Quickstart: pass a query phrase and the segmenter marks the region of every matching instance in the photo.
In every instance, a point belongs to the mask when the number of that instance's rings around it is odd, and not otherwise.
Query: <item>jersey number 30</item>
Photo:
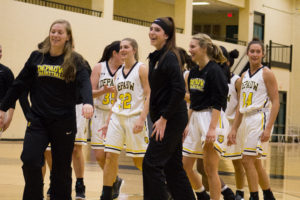
[[[120,94],[119,97],[121,101],[121,104],[119,106],[120,109],[130,109],[131,107],[131,102],[132,98],[130,93],[126,93],[124,94]]]
[[[247,107],[251,105],[252,103],[252,98],[253,94],[251,91],[248,96],[248,98],[245,92],[243,92],[242,96],[243,94],[243,107]]]

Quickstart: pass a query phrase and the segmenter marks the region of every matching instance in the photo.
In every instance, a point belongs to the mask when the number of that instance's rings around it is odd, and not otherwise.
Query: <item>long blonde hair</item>
[[[74,64],[74,58],[75,54],[73,54],[74,41],[73,38],[72,31],[70,23],[67,20],[61,19],[54,21],[50,27],[49,33],[54,24],[62,24],[65,26],[67,34],[69,38],[65,43],[63,51],[64,57],[64,61],[62,65],[63,71],[64,80],[67,82],[74,81],[76,76],[76,67]],[[44,54],[48,53],[49,52],[51,48],[50,38],[48,35],[44,41],[42,47],[39,51]]]
[[[198,40],[199,42],[199,46],[202,48],[206,48],[207,50],[207,55],[211,61],[212,60],[213,60],[218,63],[223,63],[227,61],[227,60],[224,56],[220,47],[214,44],[213,43],[211,39],[208,35],[202,33],[198,33],[200,34],[193,35],[192,39]]]

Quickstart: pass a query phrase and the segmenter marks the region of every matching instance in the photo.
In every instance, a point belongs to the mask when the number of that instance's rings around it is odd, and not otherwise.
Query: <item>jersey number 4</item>
[[[120,94],[119,97],[121,101],[121,104],[119,106],[120,109],[130,109],[131,107],[131,103],[132,97],[130,93],[126,93],[124,94]]]
[[[243,107],[247,107],[251,105],[252,103],[252,98],[253,94],[251,91],[248,96],[247,96],[245,92],[243,92],[242,96],[243,94]]]

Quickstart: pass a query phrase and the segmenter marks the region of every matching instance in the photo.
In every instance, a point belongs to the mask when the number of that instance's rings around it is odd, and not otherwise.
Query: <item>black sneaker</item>
[[[47,200],[50,200],[51,188],[50,186],[47,192]]]
[[[85,185],[81,183],[76,183],[75,189],[76,193],[75,200],[85,200]]]
[[[265,197],[264,195],[264,200],[276,200],[274,196],[272,195],[273,196]]]
[[[236,200],[244,200],[244,198],[238,194],[236,194],[235,199]]]
[[[232,190],[228,187],[222,192],[221,192],[224,198],[224,200],[235,200],[235,196]]]
[[[244,192],[239,190],[237,190],[236,193],[235,200],[244,200]]]
[[[112,190],[113,195],[112,193],[113,200],[114,199],[115,199],[119,197],[120,191],[121,188],[124,182],[124,180],[118,177],[117,176],[117,180],[113,183]]]
[[[167,200],[174,200],[172,196],[170,191],[168,189],[167,191]]]
[[[210,197],[208,193],[204,190],[205,191],[200,192],[196,192],[197,200],[210,200]]]

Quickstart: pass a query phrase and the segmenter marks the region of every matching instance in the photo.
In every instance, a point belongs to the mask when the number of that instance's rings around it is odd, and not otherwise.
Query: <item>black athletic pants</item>
[[[21,160],[23,161],[23,173],[25,181],[25,186],[23,196],[23,200],[43,200],[43,182],[42,171],[41,169],[44,164],[44,152],[50,141],[51,145],[52,159],[51,184],[51,200],[71,200],[72,171],[71,167],[72,153],[74,145],[74,141],[76,132],[76,116],[65,119],[55,120],[44,119],[30,116],[25,135],[23,149],[21,156]]]
[[[143,161],[143,173],[144,195],[144,200],[166,200],[167,198],[166,187],[168,187],[174,200],[193,200],[195,199],[193,191],[189,181],[185,172],[183,168],[182,159],[182,135],[185,128],[188,120],[187,113],[180,113],[182,114],[177,114],[167,121],[164,137],[162,141],[156,141],[155,137],[151,138]]]

